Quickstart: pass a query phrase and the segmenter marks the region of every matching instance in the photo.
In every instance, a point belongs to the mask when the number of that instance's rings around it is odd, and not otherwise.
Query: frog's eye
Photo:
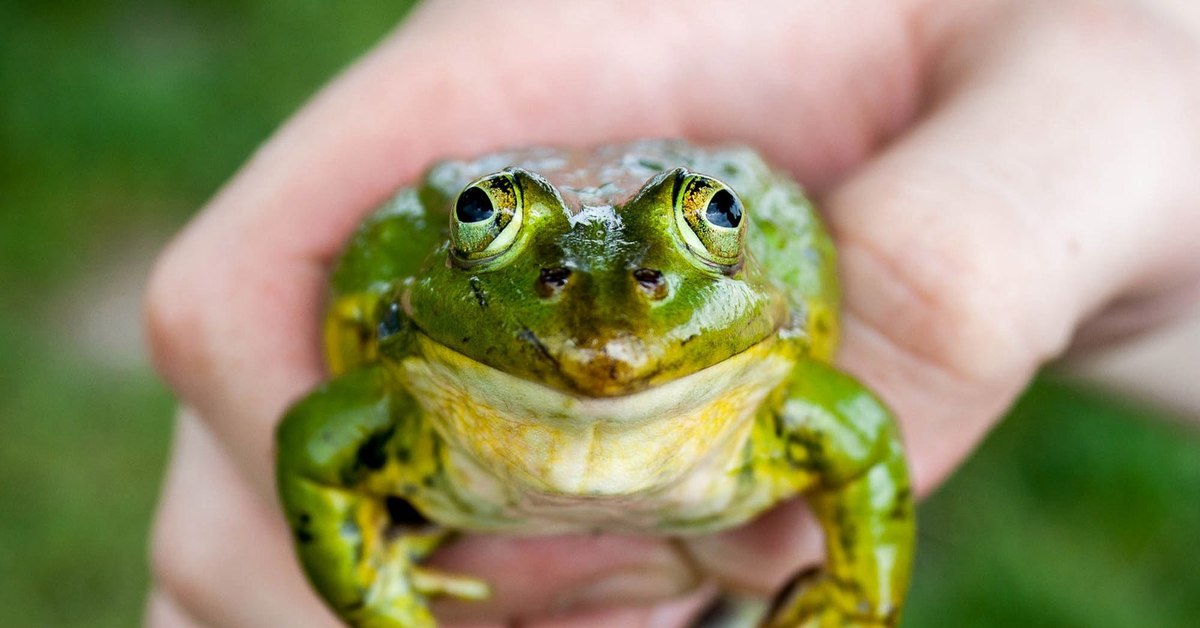
[[[466,186],[457,197],[450,221],[450,231],[454,254],[464,260],[473,261],[492,257],[505,251],[514,241],[522,223],[522,197],[521,190],[514,175],[509,172],[501,172],[480,179]]]
[[[674,202],[676,219],[683,237],[689,248],[706,261],[723,266],[734,266],[740,261],[745,224],[743,206],[739,198],[728,186],[713,178],[698,174],[692,174],[681,171]]]

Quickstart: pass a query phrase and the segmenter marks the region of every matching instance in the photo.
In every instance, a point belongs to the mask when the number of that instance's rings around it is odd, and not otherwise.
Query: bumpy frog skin
[[[799,187],[746,149],[700,149],[681,142],[646,142],[582,151],[531,149],[436,165],[417,186],[403,189],[359,228],[335,269],[324,340],[332,379],[292,407],[277,431],[279,490],[303,566],[319,594],[351,626],[435,627],[426,603],[431,596],[485,597],[485,582],[424,567],[420,562],[457,531],[533,534],[592,531],[672,535],[708,533],[743,523],[779,502],[802,493],[825,530],[827,563],[783,590],[764,626],[894,626],[907,588],[914,540],[913,510],[906,466],[894,423],[887,409],[864,387],[828,364],[836,343],[838,296],[832,244]]]

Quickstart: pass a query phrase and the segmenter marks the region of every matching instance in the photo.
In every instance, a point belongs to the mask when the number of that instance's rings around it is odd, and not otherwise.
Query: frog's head
[[[407,285],[403,306],[418,329],[433,340],[472,359],[508,373],[564,391],[592,397],[626,395],[717,364],[765,339],[788,321],[786,301],[767,280],[745,247],[747,229],[752,229],[753,202],[716,178],[682,168],[657,173],[626,199],[595,203],[603,189],[558,188],[531,171],[512,168],[474,179],[449,204],[449,238],[431,257],[422,276]]]

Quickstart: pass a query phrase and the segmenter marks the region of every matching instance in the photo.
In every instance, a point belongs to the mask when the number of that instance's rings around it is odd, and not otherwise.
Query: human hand
[[[286,406],[322,378],[317,332],[328,264],[362,214],[438,156],[473,154],[512,144],[583,144],[661,136],[750,143],[817,193],[838,241],[845,294],[844,343],[839,362],[884,397],[901,419],[918,490],[930,490],[968,453],[1038,368],[1078,338],[1097,343],[1165,321],[1200,288],[1200,264],[1192,244],[1200,239],[1200,67],[1200,15],[1180,26],[1165,16],[1188,16],[1184,3],[869,1],[847,3],[767,2],[560,3],[532,0],[523,4],[433,3],[423,7],[397,33],[323,92],[266,144],[164,254],[147,293],[148,323],[156,364],[186,403],[153,544],[157,591],[150,622],[162,626],[335,626],[300,574],[272,491],[272,429]],[[712,581],[766,593],[819,555],[818,533],[798,502],[785,505],[747,528],[678,546],[664,541],[607,537],[532,539],[467,538],[438,555],[441,566],[491,580],[497,595],[486,603],[438,607],[444,618],[487,623],[522,617],[535,625],[680,625],[709,599]],[[570,610],[571,619],[531,621]]]

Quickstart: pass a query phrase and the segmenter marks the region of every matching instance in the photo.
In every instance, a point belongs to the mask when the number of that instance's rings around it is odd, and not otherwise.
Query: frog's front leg
[[[864,626],[896,626],[909,581],[914,548],[914,512],[907,468],[894,419],[882,403],[856,380],[820,362],[805,362],[797,366],[781,408],[764,420],[769,426],[778,482],[806,488],[806,499],[823,528],[826,541],[826,566],[801,575],[781,593],[766,624],[772,628]]]
[[[443,574],[418,564],[448,538],[449,531],[428,524],[404,498],[405,487],[415,487],[420,475],[438,472],[431,439],[435,438],[423,423],[416,404],[401,388],[388,385],[386,372],[380,367],[363,367],[337,377],[296,404],[285,417],[278,430],[277,477],[281,499],[305,570],[315,588],[338,615],[354,626],[378,628],[417,628],[437,625],[426,605],[428,596],[446,594],[471,599],[487,597],[487,585],[474,579]]]

